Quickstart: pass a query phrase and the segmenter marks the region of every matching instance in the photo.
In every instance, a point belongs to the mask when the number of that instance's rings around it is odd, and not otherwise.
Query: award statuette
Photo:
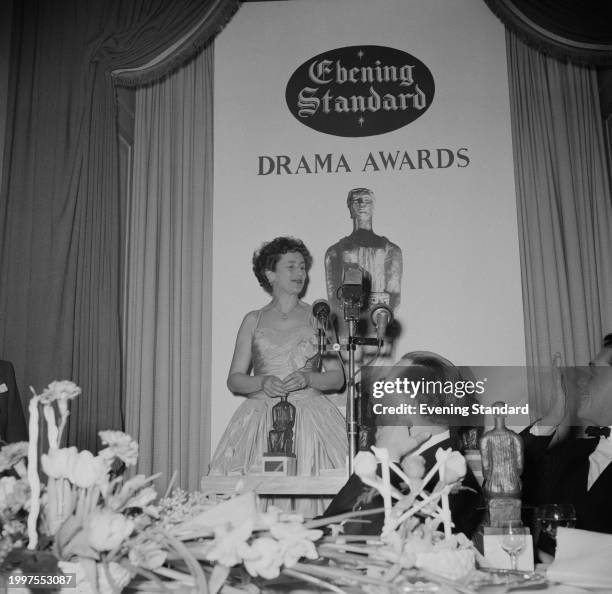
[[[295,476],[297,469],[297,463],[295,455],[293,452],[293,429],[295,420],[296,410],[294,406],[288,400],[288,395],[284,394],[279,402],[272,407],[272,413],[273,429],[269,431],[268,440],[268,452],[264,453],[263,458],[263,474],[269,474],[291,476]]]
[[[483,489],[488,506],[489,525],[497,527],[504,521],[521,521],[521,493],[522,489],[521,476],[523,468],[524,455],[522,439],[513,431],[506,427],[504,415],[497,413],[494,417],[495,424],[494,428],[484,433],[480,440],[480,448],[482,459],[482,466],[484,478]],[[498,402],[492,406],[501,409],[504,403]]]
[[[498,413],[494,415],[494,427],[482,435],[479,443],[482,461],[482,469],[484,478],[483,487],[487,508],[487,520],[474,537],[476,544],[482,538],[481,550],[490,565],[499,568],[529,571],[534,571],[532,538],[525,539],[525,534],[529,534],[529,530],[521,525],[521,500],[522,486],[521,477],[524,460],[524,452],[522,438],[506,426],[504,414]],[[515,532],[521,535],[522,546],[516,550],[510,551],[505,544],[509,534]],[[502,411],[504,402],[496,402],[492,406]],[[510,554],[510,560],[504,552]]]

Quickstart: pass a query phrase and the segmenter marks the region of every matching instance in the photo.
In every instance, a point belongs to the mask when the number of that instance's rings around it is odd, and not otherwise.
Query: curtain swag
[[[144,86],[156,82],[173,73],[198,53],[225,28],[240,6],[240,0],[212,0],[198,25],[181,40],[176,48],[161,60],[150,65],[117,71],[112,73],[113,82],[116,86],[129,87],[135,87]]]
[[[536,3],[531,0],[484,0],[492,12],[524,43],[556,59],[590,65],[612,65],[612,5],[608,2],[603,2],[596,0],[584,0],[580,3],[573,0],[540,0]]]

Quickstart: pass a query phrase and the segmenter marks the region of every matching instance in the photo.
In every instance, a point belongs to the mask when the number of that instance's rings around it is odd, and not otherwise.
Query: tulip
[[[48,454],[43,454],[41,457],[42,468],[47,475],[52,478],[69,478],[71,474],[71,469],[74,464],[75,459],[78,454],[77,448],[73,446],[69,448],[53,449],[49,450]]]
[[[378,463],[376,458],[372,453],[361,451],[354,457],[354,472],[361,478],[376,479],[376,472]]]
[[[107,510],[98,510],[91,513],[88,518],[86,528],[88,532],[88,541],[91,547],[97,551],[109,551],[114,549],[121,545],[126,538],[128,538],[134,529],[134,522],[121,514],[112,512]]]
[[[80,452],[72,458],[68,477],[71,482],[77,486],[83,488],[88,488],[101,481],[107,472],[106,463],[99,457],[94,457],[92,453],[86,450]]]
[[[467,468],[465,459],[459,452],[450,450],[450,448],[446,450],[439,448],[436,453],[436,459],[440,464],[440,481],[447,485],[451,485],[459,481],[465,476]]]
[[[401,463],[401,467],[405,474],[410,478],[415,479],[419,479],[423,477],[425,473],[425,459],[421,456],[405,456]]]

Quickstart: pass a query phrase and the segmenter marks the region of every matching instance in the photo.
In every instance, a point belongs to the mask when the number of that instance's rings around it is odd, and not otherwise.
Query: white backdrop
[[[212,443],[214,447],[241,398],[231,396],[225,384],[237,330],[245,313],[269,301],[251,272],[251,254],[262,242],[283,234],[302,238],[314,256],[307,302],[326,297],[323,259],[326,248],[353,230],[345,202],[349,188],[368,187],[377,195],[373,230],[395,242],[403,251],[402,303],[395,314],[403,328],[395,353],[418,349],[433,350],[462,365],[525,365],[525,355],[504,28],[481,0],[300,0],[289,2],[245,3],[215,43],[215,168],[213,306]],[[299,123],[285,104],[285,87],[294,70],[318,53],[354,45],[380,45],[402,50],[421,60],[433,74],[436,89],[432,104],[421,117],[394,132],[362,138],[345,138],[315,131]],[[422,168],[383,171],[362,170],[369,153],[407,151],[413,160],[419,149],[463,149],[470,159],[468,167]],[[315,154],[330,154],[334,163],[343,155],[352,172],[258,175],[259,156],[288,155],[296,165],[302,155],[312,162]]]

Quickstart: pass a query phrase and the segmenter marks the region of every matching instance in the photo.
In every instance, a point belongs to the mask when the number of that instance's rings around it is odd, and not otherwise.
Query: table
[[[241,491],[252,490],[259,496],[332,497],[341,489],[347,479],[346,471],[342,470],[312,477],[292,476],[256,475],[234,476],[205,476],[201,482],[201,491],[218,494],[234,493],[238,483],[242,482]]]

